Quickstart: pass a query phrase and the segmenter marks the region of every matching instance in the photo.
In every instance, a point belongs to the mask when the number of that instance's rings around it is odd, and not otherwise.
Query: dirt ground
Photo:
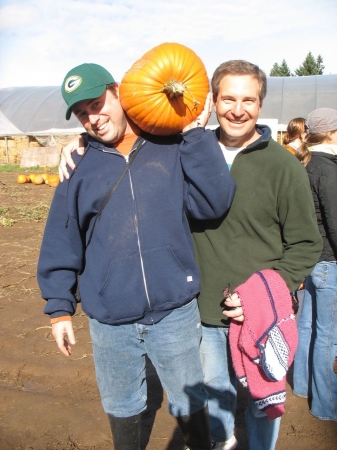
[[[31,184],[18,185],[16,181],[17,173],[0,173],[0,304],[1,326],[0,383],[1,396],[0,405],[0,450],[36,450],[57,449],[113,450],[108,422],[101,405],[95,381],[91,346],[86,317],[80,308],[73,321],[77,343],[74,347],[72,356],[67,358],[59,352],[50,333],[49,319],[41,313],[45,302],[41,299],[36,278],[36,265],[47,212],[55,189],[45,185],[36,186]],[[289,373],[286,413],[283,417],[277,450],[337,450],[337,422],[315,420],[309,413],[307,401],[294,396],[291,391],[291,373]],[[148,409],[144,415],[143,449],[152,450],[183,450],[183,442],[174,420],[167,412],[167,401],[153,367],[148,363]],[[239,404],[236,420],[236,432],[239,442],[238,450],[248,450],[244,419],[246,393],[244,389],[239,390]]]

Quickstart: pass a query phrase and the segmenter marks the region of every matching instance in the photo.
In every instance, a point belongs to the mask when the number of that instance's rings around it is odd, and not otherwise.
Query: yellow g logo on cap
[[[65,92],[69,93],[73,91],[79,87],[82,82],[82,78],[80,76],[74,75],[66,79],[64,87],[65,91]]]

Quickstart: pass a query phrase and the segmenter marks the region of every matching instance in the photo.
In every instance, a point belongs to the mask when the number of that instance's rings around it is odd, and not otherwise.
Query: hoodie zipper
[[[134,223],[137,237],[137,241],[140,259],[142,273],[145,292],[149,308],[150,308],[151,311],[151,303],[150,301],[148,289],[146,277],[144,264],[142,254],[140,239],[139,232],[138,222],[138,218],[136,212],[136,206],[134,192],[132,180],[130,171],[128,172],[130,184],[132,197],[135,206]]]
[[[135,208],[134,223],[136,232],[138,249],[140,258],[141,268],[144,286],[146,297],[148,304],[150,311],[151,309],[151,304],[149,296],[144,264],[141,247],[140,240],[138,223],[138,219],[136,213],[136,206]],[[134,150],[133,148],[130,153],[127,155],[122,155],[118,152],[110,151],[103,149],[103,152],[116,154],[119,156],[121,155],[125,160],[127,165],[129,158]],[[133,185],[130,171],[128,171],[129,180],[130,184],[131,192],[134,205],[135,205],[135,199]],[[151,318],[151,319],[153,323],[153,319]]]

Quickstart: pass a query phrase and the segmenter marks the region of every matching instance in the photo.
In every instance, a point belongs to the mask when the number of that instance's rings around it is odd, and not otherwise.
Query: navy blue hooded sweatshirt
[[[197,127],[182,135],[171,137],[156,137],[144,134],[146,141],[97,221],[90,244],[86,250],[86,245],[97,213],[108,193],[126,166],[126,158],[114,148],[90,138],[85,154],[82,158],[77,156],[77,168],[70,178],[59,184],[54,195],[44,234],[38,266],[38,280],[42,295],[47,302],[44,312],[52,317],[57,317],[74,314],[76,309],[76,297],[77,274],[81,275],[79,284],[83,311],[90,317],[107,324],[117,324],[137,322],[145,324],[156,323],[172,311],[187,303],[199,293],[199,275],[194,256],[188,217],[201,220],[217,218],[226,213],[234,196],[235,184],[230,175],[216,137],[212,131]],[[141,138],[137,138],[132,153]]]

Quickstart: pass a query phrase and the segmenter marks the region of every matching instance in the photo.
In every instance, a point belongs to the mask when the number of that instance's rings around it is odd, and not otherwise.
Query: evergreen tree
[[[310,51],[304,61],[300,67],[294,71],[297,76],[322,75],[323,73],[324,67],[322,63],[323,63],[323,59],[320,54],[316,60]]]
[[[287,76],[292,76],[292,73],[291,73],[289,68],[285,60],[284,58],[280,67],[281,75],[279,76],[289,77]]]
[[[279,67],[278,63],[274,63],[274,64],[271,70],[269,75],[272,77],[275,76],[279,76],[280,66]]]
[[[318,55],[316,62],[317,60],[317,68],[319,73],[317,74],[322,75],[323,73],[323,71],[325,67],[323,64],[323,59],[321,55]]]
[[[280,66],[278,63],[275,63],[270,73],[270,76],[287,77],[292,76],[292,74],[284,58]]]

